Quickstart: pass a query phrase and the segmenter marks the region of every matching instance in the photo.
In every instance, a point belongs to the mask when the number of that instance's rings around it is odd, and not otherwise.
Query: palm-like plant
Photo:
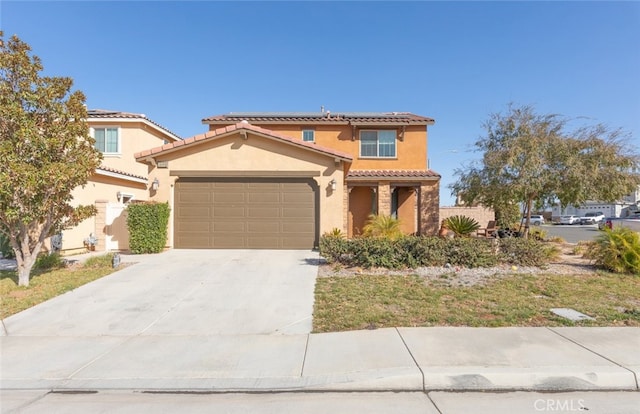
[[[444,227],[451,231],[458,237],[468,237],[472,233],[476,231],[480,228],[480,224],[472,218],[465,216],[460,215],[456,215],[446,218],[443,222]]]
[[[390,216],[382,215],[377,215],[371,214],[367,223],[363,228],[363,235],[366,237],[374,237],[385,238],[393,240],[397,240],[403,236],[400,226],[400,220],[397,219]]]
[[[605,228],[605,232],[599,236],[591,247],[588,255],[593,258],[597,266],[599,266],[616,273],[623,273],[640,274],[640,235],[628,228],[620,227],[611,230]]]

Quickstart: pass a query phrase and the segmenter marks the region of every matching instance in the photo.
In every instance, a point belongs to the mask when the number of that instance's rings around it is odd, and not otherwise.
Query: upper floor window
[[[302,137],[303,141],[308,142],[314,142],[315,140],[315,131],[311,129],[305,129],[303,130],[302,131]]]
[[[360,157],[396,158],[396,130],[364,130],[360,132]]]
[[[100,127],[96,128],[93,128],[93,136],[95,140],[95,147],[103,153],[108,154],[116,154],[120,152],[119,133],[119,129],[116,127]]]

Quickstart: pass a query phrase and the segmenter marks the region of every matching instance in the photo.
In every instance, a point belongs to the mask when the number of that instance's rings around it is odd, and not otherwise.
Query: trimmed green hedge
[[[128,213],[127,220],[127,224],[129,232],[129,247],[132,253],[136,254],[151,253],[159,253],[164,249],[167,239],[167,231],[170,214],[170,209],[168,203],[155,203],[140,203],[130,204],[127,208]]]
[[[327,234],[320,238],[320,254],[330,263],[339,263],[347,266],[374,267],[382,267],[391,269],[442,266],[446,264],[471,268],[480,267],[490,267],[505,263],[527,266],[545,266],[554,255],[554,249],[543,242],[518,238],[500,239],[455,238],[445,239],[434,237],[407,236],[395,241],[389,239],[361,237],[348,240]]]

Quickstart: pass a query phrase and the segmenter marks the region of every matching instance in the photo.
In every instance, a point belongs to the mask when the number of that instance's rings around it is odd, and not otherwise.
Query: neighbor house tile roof
[[[140,119],[146,121],[167,133],[175,139],[181,139],[178,135],[174,133],[167,128],[147,118],[145,114],[132,113],[128,112],[117,111],[97,109],[91,109],[87,111],[89,119],[95,118],[102,119],[132,119],[130,120]]]
[[[388,178],[403,179],[427,179],[440,178],[440,175],[436,172],[428,169],[426,170],[350,170],[347,176],[347,180],[352,179],[384,179]]]
[[[431,125],[435,123],[434,119],[405,112],[338,112],[334,113],[327,111],[325,112],[261,112],[231,113],[213,116],[205,118],[201,121],[205,124],[220,125],[226,125],[230,123],[236,123],[245,120],[249,122],[261,123],[284,124],[288,123],[299,124],[340,124],[363,125]]]
[[[347,161],[352,161],[352,156],[348,153],[321,146],[314,143],[307,142],[274,132],[267,129],[252,125],[245,122],[241,122],[236,124],[220,128],[192,137],[140,152],[135,154],[135,158],[139,160],[149,157],[154,157],[161,154],[171,152],[189,146],[200,143],[217,139],[235,133],[243,131],[251,132],[265,137],[320,153]]]
[[[101,166],[97,168],[97,172],[103,171],[125,176],[146,181],[147,177],[142,176],[115,169],[107,166],[101,165]]]

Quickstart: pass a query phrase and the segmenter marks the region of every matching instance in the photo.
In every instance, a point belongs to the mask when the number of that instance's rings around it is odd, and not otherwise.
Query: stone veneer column
[[[420,186],[419,201],[419,218],[420,228],[419,230],[421,235],[436,235],[439,229],[439,181],[430,181],[428,182],[422,182]]]
[[[97,240],[95,251],[105,251],[106,249],[105,231],[106,223],[106,208],[108,201],[106,200],[96,200],[95,205],[97,209],[97,213],[95,217],[95,222],[94,233],[93,233]]]
[[[384,215],[389,216],[391,213],[391,190],[389,182],[378,182],[378,215]]]

